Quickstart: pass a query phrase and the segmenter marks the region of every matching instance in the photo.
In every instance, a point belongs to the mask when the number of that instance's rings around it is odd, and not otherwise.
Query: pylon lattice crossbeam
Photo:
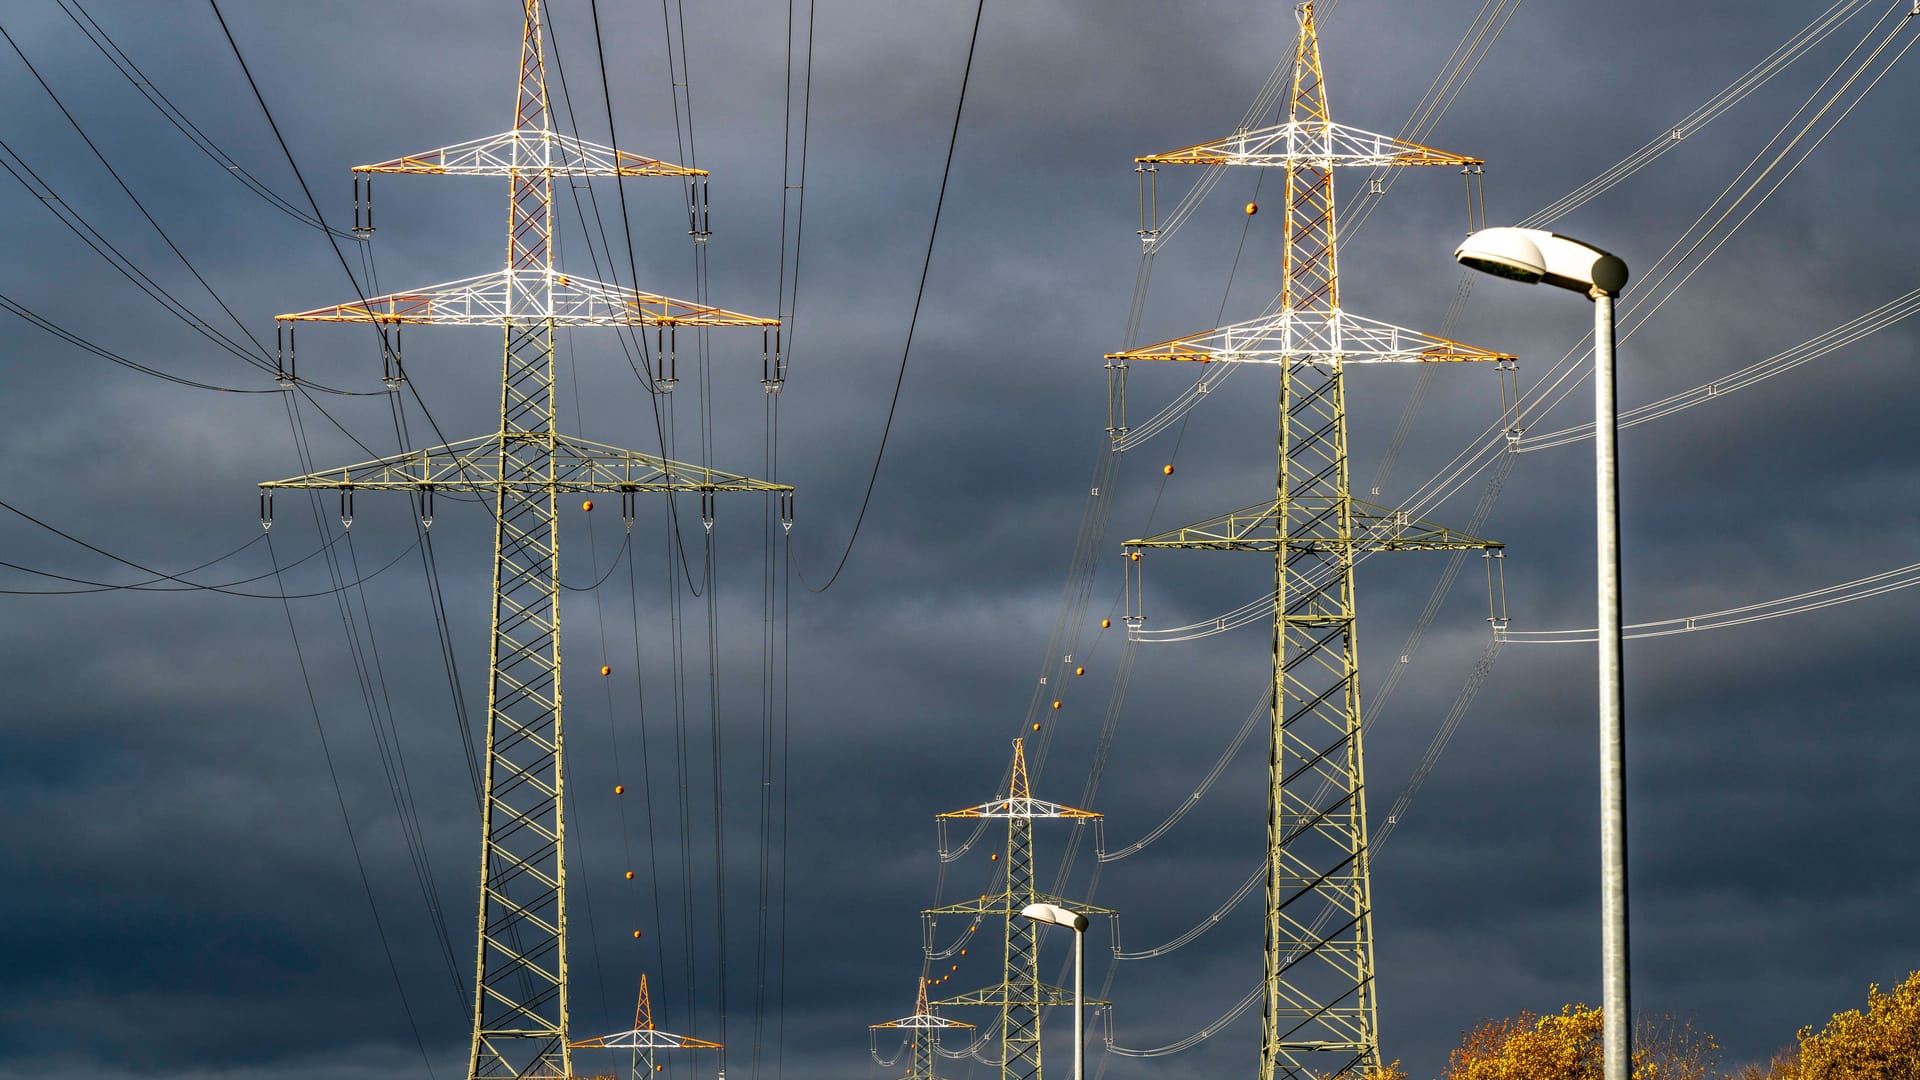
[[[550,485],[558,493],[735,491],[773,493],[792,491],[791,487],[555,433],[551,441],[552,476],[517,477],[500,472],[502,436],[488,435],[438,447],[406,452],[372,461],[261,484],[262,489],[335,489],[472,492],[491,493],[503,485],[543,490]]]
[[[1304,311],[1289,310],[1146,347],[1106,355],[1107,359],[1284,364],[1422,363],[1514,360],[1515,356],[1480,349],[1459,342],[1332,309]]]
[[[1295,120],[1166,153],[1136,157],[1140,164],[1181,164],[1285,167],[1306,164],[1322,168],[1337,166],[1370,167],[1481,165],[1484,160],[1449,153],[1411,142],[1334,123],[1323,119]]]
[[[1350,497],[1344,370],[1352,362],[1512,361],[1513,357],[1347,314],[1340,303],[1333,171],[1335,167],[1478,165],[1474,159],[1335,124],[1328,113],[1312,3],[1302,4],[1289,118],[1279,125],[1140,160],[1144,164],[1254,165],[1285,169],[1285,281],[1277,314],[1110,356],[1109,361],[1141,360],[1265,363],[1281,368],[1276,499],[1159,535],[1126,541],[1126,548],[1183,548],[1270,552],[1275,562],[1260,1080],[1296,1080],[1360,1074],[1380,1064],[1353,587],[1356,554],[1374,550],[1457,550],[1500,546]]]
[[[499,427],[493,435],[265,484],[261,488],[490,492],[496,519],[474,1005],[469,1078],[571,1077],[558,556],[557,495],[582,491],[739,491],[788,494],[792,488],[559,435],[555,428],[553,335],[556,326],[778,326],[779,322],[557,273],[552,258],[552,178],[555,174],[696,176],[705,174],[565,138],[551,132],[538,0],[523,0],[522,46],[513,132],[356,171],[505,176],[510,187],[505,270],[444,285],[280,317],[281,321],[502,326],[503,344]],[[638,1029],[621,1045],[649,1055],[672,1037],[678,1047],[715,1045]]]
[[[514,130],[383,162],[353,167],[355,173],[496,176],[545,174],[590,177],[707,176],[707,171],[648,158],[547,130]]]
[[[549,266],[533,266],[494,272],[456,281],[275,317],[280,322],[365,322],[391,325],[504,326],[517,320],[540,319],[558,327],[660,326],[664,327],[779,326],[779,319],[745,314],[556,272]],[[528,242],[543,249],[544,238]]]
[[[1110,910],[1040,893],[1034,879],[1033,821],[1060,818],[1088,821],[1101,814],[1032,798],[1022,740],[1016,740],[1007,794],[987,803],[939,815],[943,818],[999,818],[1008,821],[1008,838],[1005,854],[1005,888],[1000,892],[922,912],[925,917],[960,914],[976,917],[998,917],[1004,922],[1004,975],[997,984],[934,1002],[938,1005],[997,1007],[1000,1011],[1000,1080],[1039,1080],[1042,1068],[1040,1029],[1042,1007],[1072,1004],[1072,993],[1042,982],[1039,970],[1037,925],[1019,913],[1033,903],[1053,903],[1086,914],[1113,914]]]

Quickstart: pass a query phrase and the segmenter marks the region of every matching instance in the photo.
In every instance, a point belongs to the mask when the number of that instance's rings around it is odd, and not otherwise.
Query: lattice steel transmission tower
[[[575,1049],[629,1049],[631,1053],[631,1080],[650,1080],[661,1067],[656,1065],[655,1055],[657,1050],[698,1049],[721,1049],[723,1044],[660,1031],[655,1028],[652,1016],[647,978],[644,972],[641,978],[633,1029],[573,1042],[570,1046]]]
[[[698,492],[709,528],[715,492],[779,493],[783,522],[791,522],[791,488],[560,434],[555,424],[553,335],[556,327],[653,327],[659,340],[681,327],[750,326],[771,329],[777,322],[556,272],[552,249],[552,177],[682,177],[698,188],[706,173],[578,140],[551,130],[538,0],[524,0],[523,39],[512,131],[356,169],[356,199],[366,178],[365,226],[371,227],[370,175],[384,173],[506,177],[509,185],[506,267],[500,272],[279,317],[282,322],[362,322],[380,326],[385,373],[391,387],[404,378],[397,350],[399,327],[412,324],[504,327],[499,429],[494,434],[262,485],[263,516],[270,520],[272,492],[283,489],[337,490],[346,521],[355,491],[412,492],[428,525],[435,491],[489,495],[495,521],[493,595],[475,984],[470,1077],[570,1077],[557,497],[564,493],[619,492],[630,523],[635,492]],[[704,198],[695,196],[695,237],[704,231]],[[283,380],[297,377],[289,361]]]
[[[939,1080],[936,1063],[939,1051],[940,1031],[952,1029],[973,1029],[974,1025],[941,1017],[933,1011],[928,999],[927,987],[929,980],[923,976],[919,981],[915,1013],[910,1015],[870,1026],[870,1039],[881,1030],[902,1030],[906,1032],[910,1050],[909,1069],[903,1080]],[[874,1050],[877,1059],[877,1045]]]
[[[1351,497],[1343,368],[1354,363],[1511,361],[1515,358],[1349,314],[1340,307],[1334,167],[1477,166],[1480,161],[1334,123],[1328,109],[1311,3],[1298,6],[1300,30],[1288,117],[1284,123],[1136,161],[1149,169],[1161,164],[1253,165],[1285,170],[1284,287],[1275,314],[1107,357],[1110,364],[1154,360],[1275,364],[1280,369],[1278,464],[1275,499],[1162,534],[1125,541],[1134,588],[1141,549],[1169,548],[1265,552],[1274,557],[1271,705],[1260,1080],[1357,1074],[1379,1063],[1360,700],[1355,642],[1354,567],[1357,555],[1379,551],[1497,549],[1499,545]]]
[[[1045,983],[1040,976],[1037,926],[1019,913],[1033,903],[1051,903],[1090,915],[1112,915],[1111,910],[1039,892],[1034,877],[1033,820],[1067,819],[1085,822],[1101,817],[1098,813],[1032,798],[1022,740],[1015,740],[1007,794],[988,803],[938,815],[943,820],[1004,819],[1009,825],[1002,892],[923,911],[925,919],[957,914],[973,918],[994,917],[1003,920],[1005,936],[1004,973],[1000,983],[934,1002],[940,1006],[997,1006],[1001,1013],[1001,1080],[1039,1080],[1041,1075],[1040,1010],[1047,1006],[1072,1006],[1073,992]],[[1089,1007],[1108,1004],[1088,999]]]

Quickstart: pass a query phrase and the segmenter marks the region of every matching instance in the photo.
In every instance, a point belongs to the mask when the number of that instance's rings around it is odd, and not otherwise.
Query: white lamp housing
[[[1090,923],[1085,915],[1052,904],[1036,903],[1023,908],[1020,913],[1023,917],[1036,922],[1067,927],[1079,932],[1084,932]]]
[[[1513,227],[1491,227],[1473,233],[1454,251],[1457,262],[1493,275],[1529,283],[1547,283],[1591,296],[1598,293],[1616,297],[1626,284],[1628,273],[1625,263],[1617,257],[1579,241],[1546,231]]]

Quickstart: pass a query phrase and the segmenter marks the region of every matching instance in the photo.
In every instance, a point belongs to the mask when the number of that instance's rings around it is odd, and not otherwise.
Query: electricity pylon
[[[975,919],[994,916],[1003,920],[1005,935],[1004,972],[1000,983],[934,1002],[941,1006],[998,1006],[1001,1013],[1001,1080],[1039,1080],[1041,1075],[1040,1010],[1046,1006],[1072,1006],[1073,992],[1045,983],[1040,976],[1036,924],[1019,913],[1033,903],[1051,903],[1086,914],[1112,915],[1110,910],[1042,893],[1035,887],[1032,821],[1039,819],[1070,819],[1084,822],[1102,817],[1099,813],[1032,798],[1022,740],[1015,740],[1007,795],[984,804],[938,815],[943,819],[1006,819],[1008,826],[1003,890],[999,893],[923,911],[924,918],[961,913]],[[1084,1004],[1096,1006],[1108,1003],[1089,999]]]
[[[1108,361],[1161,360],[1274,364],[1280,368],[1278,463],[1275,500],[1161,534],[1125,541],[1131,566],[1147,548],[1258,551],[1274,555],[1271,711],[1260,1079],[1357,1075],[1379,1064],[1360,698],[1355,643],[1354,565],[1358,555],[1375,551],[1493,549],[1499,545],[1351,498],[1343,368],[1355,363],[1505,361],[1514,357],[1348,314],[1340,307],[1333,167],[1477,166],[1477,160],[1333,123],[1328,110],[1311,3],[1299,5],[1300,30],[1288,120],[1278,125],[1138,160],[1140,164],[1252,165],[1284,169],[1286,179],[1284,288],[1276,314],[1109,356]]]
[[[903,1080],[939,1080],[936,1070],[940,1031],[950,1029],[973,1029],[974,1025],[945,1018],[933,1012],[928,1000],[927,987],[929,980],[923,976],[919,981],[916,1008],[914,1014],[870,1026],[870,1035],[882,1030],[902,1030],[906,1032],[910,1048],[909,1069]]]
[[[723,1044],[656,1030],[653,1021],[647,979],[642,973],[633,1029],[570,1043],[574,1049],[631,1049],[631,1080],[649,1080],[663,1067],[655,1064],[655,1051],[665,1049],[720,1049]]]
[[[499,176],[510,179],[506,267],[494,274],[277,317],[282,322],[366,322],[380,326],[389,386],[405,377],[396,352],[400,325],[500,325],[505,331],[498,431],[491,435],[261,485],[264,516],[270,516],[272,491],[283,489],[337,490],[348,522],[355,491],[412,491],[428,524],[435,491],[490,494],[495,521],[493,595],[474,1006],[469,1077],[570,1077],[557,498],[561,493],[621,492],[623,517],[630,521],[636,492],[699,492],[708,527],[716,491],[780,493],[783,521],[790,522],[791,488],[559,434],[555,426],[553,333],[556,327],[654,327],[658,337],[679,327],[778,326],[779,322],[556,273],[552,250],[553,175],[703,177],[705,173],[566,137],[551,129],[537,0],[524,0],[523,45],[511,132],[358,168],[354,172]]]

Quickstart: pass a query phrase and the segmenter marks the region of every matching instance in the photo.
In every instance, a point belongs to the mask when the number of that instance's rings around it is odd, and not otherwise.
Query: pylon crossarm
[[[1049,819],[1054,818],[1093,819],[1102,817],[1100,813],[1080,809],[1029,797],[1014,797],[937,815],[945,819],[976,818],[994,818]]]
[[[537,266],[497,271],[456,281],[308,311],[275,316],[278,322],[333,322],[411,325],[492,326],[550,320],[555,327],[658,326],[662,327],[779,326],[778,319],[740,313],[562,273]]]
[[[639,1028],[568,1043],[571,1048],[641,1049],[719,1049],[723,1044],[646,1028]]]
[[[1249,363],[1331,366],[1361,363],[1404,363],[1512,361],[1517,357],[1333,309],[1288,310],[1140,348],[1106,355],[1108,360],[1146,360]]]
[[[964,1029],[973,1029],[976,1025],[952,1020],[932,1014],[917,1014],[869,1026],[873,1029],[910,1029],[921,1030],[957,1028]]]
[[[1002,1006],[1012,994],[1012,1000],[1033,1003],[1034,984],[1015,985],[1002,983],[932,1002],[937,1006]],[[1071,1006],[1075,1000],[1073,991],[1043,983],[1038,984],[1039,997],[1036,1003],[1043,1006]],[[1084,1004],[1090,1007],[1105,1007],[1111,1002],[1086,996]]]
[[[502,176],[525,174],[640,177],[649,176],[708,176],[707,170],[690,168],[582,140],[550,130],[522,129],[472,140],[378,163],[355,166],[354,173]]]
[[[485,492],[505,488],[566,493],[625,492],[792,492],[792,487],[567,436],[553,436],[554,476],[510,476],[503,480],[500,474],[500,435],[493,434],[432,448],[410,451],[377,460],[260,484],[261,490],[302,489]]]
[[[1311,119],[1285,122],[1164,153],[1136,157],[1138,164],[1242,165],[1277,167],[1300,165],[1319,168],[1338,166],[1376,167],[1470,165],[1484,164],[1483,160],[1443,151],[1412,142],[1332,122]]]
[[[1337,512],[1333,497],[1313,496],[1259,504],[1159,534],[1125,541],[1123,547],[1130,549],[1195,549],[1276,552],[1283,544],[1276,536],[1283,509],[1290,505],[1295,519]],[[1283,542],[1286,550],[1332,550],[1349,543],[1354,551],[1455,550],[1499,550],[1504,545],[1381,506],[1353,499],[1351,505],[1352,537],[1350,542],[1333,536],[1295,535]]]
[[[922,911],[922,916],[959,915],[1000,915],[1008,911],[1010,893],[1004,891]],[[1114,910],[1037,891],[1032,892],[1030,897],[1025,890],[1017,894],[1021,908],[1030,903],[1048,903],[1088,915],[1116,915]]]

